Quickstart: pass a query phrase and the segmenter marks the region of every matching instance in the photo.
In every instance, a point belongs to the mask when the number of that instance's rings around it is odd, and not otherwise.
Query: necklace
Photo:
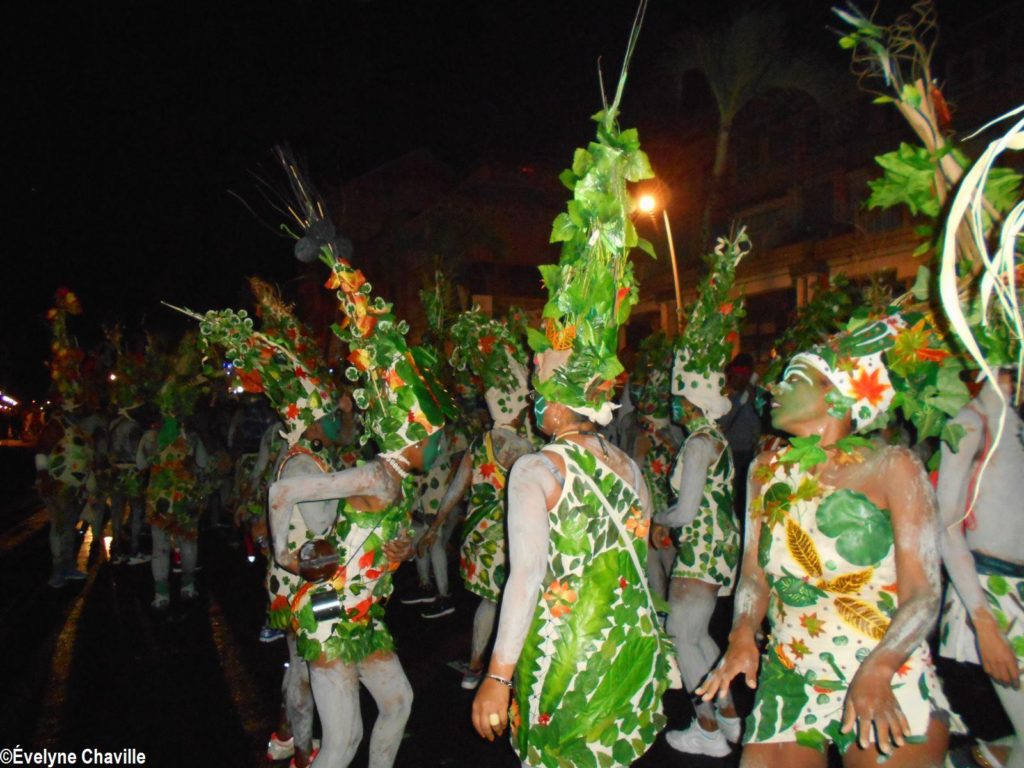
[[[554,435],[552,439],[558,440],[570,435],[592,435],[597,437],[599,441],[603,455],[606,456],[608,455],[607,445],[606,445],[602,435],[596,430],[573,429]]]
[[[408,477],[409,472],[400,465],[397,460],[391,456],[380,453],[379,458],[387,464],[390,468],[394,470],[401,480],[403,480]]]

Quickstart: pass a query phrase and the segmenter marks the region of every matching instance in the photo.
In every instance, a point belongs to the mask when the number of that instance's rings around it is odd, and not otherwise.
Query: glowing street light
[[[653,195],[649,194],[643,194],[638,200],[638,209],[645,214],[652,215],[657,207],[657,202]]]

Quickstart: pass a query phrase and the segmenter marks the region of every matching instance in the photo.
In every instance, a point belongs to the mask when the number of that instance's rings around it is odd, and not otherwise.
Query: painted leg
[[[748,744],[744,746],[739,768],[818,768],[825,768],[828,763],[826,754],[810,747],[805,747],[793,742],[758,744]]]
[[[319,713],[323,731],[321,747],[316,759],[316,768],[346,768],[354,758],[363,734],[359,702],[359,675],[355,666],[336,660],[328,662],[321,659],[309,665],[311,687],[316,707]]]
[[[397,656],[391,653],[386,655],[374,655],[357,665],[360,680],[373,697],[378,709],[378,716],[372,732],[369,747],[368,768],[391,768],[398,753],[412,706],[413,691]]]
[[[907,744],[894,750],[888,758],[883,757],[873,743],[865,750],[855,744],[849,748],[843,758],[843,768],[877,768],[882,763],[887,768],[943,768],[948,750],[949,735],[947,725],[934,717],[930,720],[924,743]]]
[[[153,547],[151,566],[154,583],[155,598],[153,603],[154,607],[165,607],[169,601],[169,584],[171,543],[170,535],[163,529],[155,525],[151,527]]]
[[[314,714],[313,694],[310,682],[309,664],[298,655],[295,636],[290,631],[286,639],[289,655],[289,665],[284,677],[282,688],[285,709],[287,716],[289,735],[293,736],[296,753],[296,764],[301,768],[305,765],[312,751],[312,738]]]
[[[196,595],[196,589],[194,584],[195,572],[198,556],[198,541],[194,539],[188,539],[181,537],[179,543],[181,555],[182,574],[181,581],[181,594],[184,599],[193,599]]]
[[[1015,689],[1000,685],[994,685],[996,692],[1015,731],[1015,737],[1010,754],[1004,764],[1005,768],[1024,768],[1024,691]]]
[[[143,500],[140,496],[130,499],[131,517],[131,549],[133,554],[140,554],[140,543],[145,511]]]

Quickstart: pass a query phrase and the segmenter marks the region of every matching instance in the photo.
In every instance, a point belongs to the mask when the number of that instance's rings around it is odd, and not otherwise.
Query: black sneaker
[[[418,585],[415,589],[411,591],[406,595],[400,598],[400,603],[406,605],[426,603],[433,603],[438,599],[438,595],[432,586],[428,585]]]
[[[421,617],[427,619],[436,619],[453,613],[455,609],[448,597],[443,597],[439,596],[432,606],[421,612]]]

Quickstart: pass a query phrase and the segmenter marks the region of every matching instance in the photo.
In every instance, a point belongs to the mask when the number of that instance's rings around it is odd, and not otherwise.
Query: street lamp
[[[683,322],[683,307],[681,297],[681,287],[673,238],[666,207],[662,207],[662,214],[670,255],[675,290],[676,304],[677,330],[681,330]],[[650,216],[653,222],[655,211],[658,206],[657,198],[653,194],[643,193],[637,200],[637,209],[641,212]]]

